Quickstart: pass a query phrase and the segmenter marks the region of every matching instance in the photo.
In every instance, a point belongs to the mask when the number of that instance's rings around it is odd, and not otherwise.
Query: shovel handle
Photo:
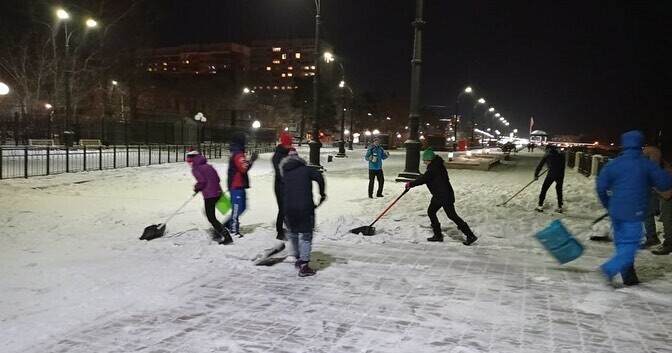
[[[402,193],[402,194],[397,197],[379,216],[375,219],[373,223],[371,223],[369,227],[371,227],[381,218],[385,215],[387,211],[395,205],[399,200],[402,197],[409,191],[409,189],[405,189]]]
[[[502,206],[506,204],[514,198],[519,194],[537,180],[535,179],[534,179],[531,181],[520,190],[504,202],[500,204],[496,205],[497,206]],[[542,171],[538,176],[540,176],[546,173],[549,170],[545,169],[547,170]]]

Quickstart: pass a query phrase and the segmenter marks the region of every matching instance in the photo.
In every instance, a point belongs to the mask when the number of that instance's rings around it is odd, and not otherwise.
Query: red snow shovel
[[[376,230],[373,226],[376,222],[386,214],[388,210],[394,206],[399,200],[402,197],[409,191],[409,189],[405,189],[400,196],[399,196],[375,219],[373,223],[368,226],[364,226],[353,229],[349,232],[356,234],[362,233],[362,235],[366,236],[370,236],[375,235]]]
[[[169,220],[176,214],[181,210],[195,197],[197,193],[195,193],[187,200],[162,223],[158,224],[151,225],[145,228],[142,235],[139,239],[149,241],[161,237],[165,234],[166,225]]]

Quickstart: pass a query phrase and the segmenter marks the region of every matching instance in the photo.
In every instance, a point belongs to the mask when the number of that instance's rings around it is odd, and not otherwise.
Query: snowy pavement
[[[425,211],[430,197],[425,188],[414,188],[377,225],[379,235],[368,237],[346,233],[353,227],[369,224],[402,190],[402,185],[392,181],[404,165],[403,151],[393,151],[385,166],[385,199],[366,198],[367,175],[361,151],[349,151],[350,157],[325,165],[328,200],[319,210],[312,265],[319,270],[316,277],[298,278],[290,261],[270,267],[254,267],[248,259],[274,243],[275,204],[269,155],[263,155],[254,170],[248,210],[241,219],[246,236],[228,247],[209,243],[200,197],[170,222],[167,236],[147,243],[137,240],[145,226],[159,222],[187,199],[193,180],[185,163],[0,182],[0,253],[0,351],[5,352],[581,352],[669,352],[672,339],[672,257],[641,252],[636,266],[643,284],[635,288],[608,289],[593,270],[612,253],[611,244],[588,243],[584,257],[567,265],[557,265],[531,236],[550,223],[554,215],[532,212],[541,183],[535,183],[506,206],[495,207],[530,181],[533,169],[541,154],[520,153],[511,162],[489,171],[448,170],[456,192],[456,209],[480,238],[472,248],[460,244],[461,235],[440,212],[446,242],[432,245],[424,240],[431,235]],[[568,170],[563,221],[571,231],[579,231],[603,213],[594,193],[594,181]],[[582,234],[581,239],[610,231],[607,221]],[[551,188],[545,204],[552,210],[556,198]],[[223,177],[226,164],[220,160],[212,162]]]

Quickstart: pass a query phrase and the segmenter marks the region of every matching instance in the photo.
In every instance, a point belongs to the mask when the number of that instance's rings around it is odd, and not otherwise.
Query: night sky
[[[654,126],[671,125],[672,118],[665,118],[672,110],[672,37],[669,25],[672,21],[672,0],[624,2],[589,1],[563,1],[469,0],[465,1],[425,0],[425,22],[421,98],[424,105],[445,105],[452,114],[457,94],[467,85],[474,87],[476,98],[483,97],[521,131],[528,130],[530,116],[535,115],[536,127],[553,135],[583,133],[589,138],[611,140],[626,129],[641,128],[650,135]],[[343,59],[348,81],[357,92],[369,91],[409,97],[415,0],[322,0],[323,38],[334,46],[335,54]],[[314,0],[148,0],[157,2],[166,13],[146,15],[163,18],[156,27],[159,45],[232,41],[247,43],[254,39],[314,37]],[[468,117],[474,102],[463,98],[460,113]]]

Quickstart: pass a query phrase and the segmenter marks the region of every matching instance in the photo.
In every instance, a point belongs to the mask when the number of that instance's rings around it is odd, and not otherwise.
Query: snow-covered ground
[[[505,206],[496,207],[530,181],[540,152],[521,154],[490,171],[448,170],[456,193],[456,209],[480,238],[471,248],[461,245],[462,234],[439,212],[446,241],[438,244],[424,241],[431,233],[426,212],[430,193],[423,187],[413,189],[376,224],[378,234],[372,237],[350,234],[349,229],[370,223],[404,188],[393,180],[404,167],[404,151],[394,151],[385,164],[386,186],[384,199],[367,199],[368,176],[362,150],[348,151],[349,158],[325,163],[328,200],[318,209],[313,264],[319,271],[316,277],[298,278],[291,261],[270,267],[254,267],[250,259],[276,242],[274,224],[276,210],[270,154],[263,154],[252,170],[247,211],[241,219],[245,236],[229,247],[210,243],[200,194],[169,222],[166,237],[147,242],[137,240],[146,226],[161,222],[190,196],[193,180],[186,163],[0,181],[0,352],[457,352],[665,352],[672,337],[672,259],[641,252],[637,266],[643,286],[615,290],[606,287],[592,271],[611,254],[611,244],[588,243],[584,257],[561,267],[534,241],[533,234],[547,226],[554,217],[555,191],[549,189],[546,214],[532,212],[541,183],[533,184]],[[565,182],[565,225],[576,233],[604,213],[594,193],[594,181],[569,170]],[[610,232],[606,220],[580,235],[581,240]],[[225,159],[211,161],[223,178],[227,167]],[[323,160],[336,152],[332,149],[323,149]]]

